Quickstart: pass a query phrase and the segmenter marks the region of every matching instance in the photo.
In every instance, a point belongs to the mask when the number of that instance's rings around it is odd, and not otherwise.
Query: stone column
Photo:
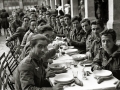
[[[42,4],[42,0],[38,0],[38,6],[41,6]]]
[[[50,5],[52,10],[53,9],[54,11],[55,7],[55,0],[50,0]]]
[[[78,16],[79,15],[78,12],[79,14],[78,9],[78,0],[72,0],[70,1],[71,3],[71,17]]]
[[[19,5],[22,10],[24,8],[23,1],[24,0],[19,0]]]
[[[55,5],[60,5],[60,0],[55,0]]]
[[[0,0],[0,9],[3,9],[4,7],[4,5],[3,0]]]
[[[67,4],[67,0],[61,0],[62,5],[62,9],[64,12],[64,5]]]
[[[46,5],[50,6],[50,0],[46,0]]]
[[[95,19],[95,13],[94,4],[94,0],[84,0],[85,10],[85,18],[89,18],[91,20]]]
[[[120,1],[120,0],[108,0],[108,5],[109,9],[108,13],[109,12],[108,16],[109,14],[109,19],[107,23],[107,28],[112,29],[114,29],[116,31],[117,35],[117,39],[120,40],[120,3],[119,5]]]

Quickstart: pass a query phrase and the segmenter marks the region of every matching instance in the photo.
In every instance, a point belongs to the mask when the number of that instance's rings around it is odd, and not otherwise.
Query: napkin
[[[83,86],[83,82],[76,77],[74,78],[75,84],[76,84],[80,86]]]
[[[99,84],[106,80],[109,80],[113,78],[112,74],[111,76],[105,77],[95,77],[96,80],[97,78],[97,83]]]

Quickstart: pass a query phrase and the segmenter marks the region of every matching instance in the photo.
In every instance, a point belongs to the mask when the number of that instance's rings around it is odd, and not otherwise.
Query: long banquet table
[[[102,83],[98,84],[96,79],[94,78],[94,74],[93,73],[89,76],[87,76],[87,80],[83,79],[82,76],[82,71],[84,67],[82,66],[78,63],[78,65],[79,66],[75,67],[72,65],[71,64],[71,69],[67,69],[69,70],[65,73],[68,73],[69,75],[73,75],[72,71],[75,69],[78,71],[78,79],[79,79],[83,82],[83,86],[79,86],[75,84],[75,86],[70,86],[64,87],[64,90],[115,90],[115,86],[116,86],[114,83],[119,80],[114,77],[112,79],[103,81]],[[73,58],[70,56],[66,54],[63,56],[61,56],[57,59],[53,61],[53,64],[57,63],[62,64],[66,64],[66,62],[74,62]],[[54,86],[55,85],[55,81],[54,78],[56,77],[51,77],[53,78],[49,78],[50,83]],[[91,73],[91,67],[89,66],[90,67],[85,67],[85,71],[90,71]],[[56,76],[58,75],[57,73]]]

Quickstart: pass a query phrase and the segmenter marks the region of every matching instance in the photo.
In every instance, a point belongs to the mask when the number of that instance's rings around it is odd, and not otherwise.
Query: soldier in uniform
[[[120,50],[119,46],[116,45],[116,32],[112,29],[108,29],[104,30],[101,34],[101,39],[102,47],[98,52],[98,53],[94,59],[93,61],[92,70],[97,70],[104,69],[112,71],[114,77],[117,77],[115,78],[120,79]]]
[[[51,56],[50,55],[51,53],[46,54],[47,49],[48,41],[47,37],[41,34],[37,34],[35,35],[31,38],[30,45],[31,49],[29,55],[21,61],[18,67],[16,72],[15,83],[15,90],[63,90],[63,86],[58,84],[52,87],[51,86],[47,79],[49,77],[55,76],[55,74],[51,71],[47,71],[47,73],[44,66],[44,62],[46,62],[47,58]]]

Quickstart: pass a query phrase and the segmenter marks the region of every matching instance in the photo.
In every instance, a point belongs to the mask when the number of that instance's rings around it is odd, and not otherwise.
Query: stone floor
[[[5,45],[6,41],[6,39],[3,32],[2,31],[2,35],[0,37],[0,55],[5,52],[7,54],[9,50],[9,48]]]

